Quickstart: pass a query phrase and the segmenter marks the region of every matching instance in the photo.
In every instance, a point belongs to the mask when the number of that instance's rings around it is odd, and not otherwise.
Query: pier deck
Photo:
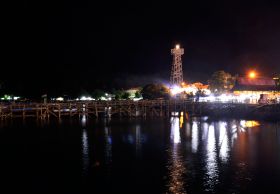
[[[210,115],[241,114],[247,115],[250,114],[267,114],[280,115],[280,104],[268,104],[264,105],[252,104],[228,103],[214,102],[196,102],[185,100],[143,100],[139,101],[123,100],[118,101],[102,101],[80,102],[47,103],[5,103],[0,104],[0,116],[1,120],[8,118],[13,118],[20,117],[24,118],[29,117],[34,117],[42,119],[53,117],[57,118],[81,116],[85,115],[91,117],[109,117],[113,116],[126,117],[145,117],[149,116],[154,117],[169,117],[172,112],[183,112],[192,115]]]

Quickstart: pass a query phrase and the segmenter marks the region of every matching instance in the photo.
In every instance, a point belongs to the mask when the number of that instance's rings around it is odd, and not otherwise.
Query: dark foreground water
[[[186,193],[190,194],[195,193],[280,193],[280,125],[276,123],[236,120],[223,120],[213,121],[204,117],[191,119],[182,123],[183,118],[135,120],[124,119],[98,120],[90,119],[72,120],[66,119],[61,121],[39,122],[35,120],[20,121],[0,121],[0,193],[95,193],[116,193],[120,194],[129,193],[172,193],[177,194]]]

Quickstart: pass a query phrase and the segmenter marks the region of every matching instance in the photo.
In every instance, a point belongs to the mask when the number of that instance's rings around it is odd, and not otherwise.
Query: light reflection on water
[[[104,130],[105,138],[105,161],[107,166],[109,166],[111,164],[112,160],[112,142],[111,131],[109,127],[105,126]]]
[[[219,135],[220,133],[219,141],[220,139],[219,144],[219,156],[222,160],[222,161],[226,163],[228,159],[229,145],[229,140],[227,130],[227,124],[224,122],[219,122],[220,126],[219,124]]]
[[[24,127],[21,122],[7,120],[3,122],[0,131],[0,149],[1,156],[0,165],[2,177],[13,185],[31,185],[40,193],[41,189],[58,190],[62,193],[77,193],[85,187],[91,193],[212,193],[276,193],[279,188],[280,166],[280,125],[272,122],[241,121],[232,119],[224,120],[216,120],[197,118],[191,118],[183,123],[181,117],[174,117],[171,121],[166,119],[108,119],[104,122],[100,119],[92,120],[82,116],[79,120],[73,120],[69,122],[63,119],[61,123],[52,120],[44,125],[27,119]],[[8,180],[13,177],[13,181]],[[22,174],[21,178],[17,177]]]
[[[88,171],[89,165],[89,147],[88,136],[86,128],[85,129],[86,123],[86,117],[87,116],[83,115],[81,122],[83,128],[82,133],[82,153],[83,157],[82,155],[83,165],[83,174],[86,175]]]
[[[171,120],[171,132],[170,137],[173,143],[176,144],[181,142],[180,133],[179,120],[180,119],[176,117],[172,117]]]
[[[168,164],[167,166],[169,179],[167,185],[170,194],[171,193],[178,194],[182,194],[186,193],[185,188],[184,174],[186,170],[184,164],[184,162],[182,154],[180,148],[181,137],[180,136],[180,122],[179,118],[175,117],[171,117],[171,131],[170,136],[171,144],[169,150],[168,148],[169,158]]]
[[[214,192],[218,184],[219,184],[223,181],[221,175],[221,165],[228,165],[230,154],[232,152],[233,148],[238,146],[240,150],[240,157],[244,154],[245,148],[245,142],[250,139],[245,140],[244,136],[250,128],[255,127],[260,125],[254,125],[256,122],[249,121],[249,122],[235,120],[230,122],[221,121],[209,122],[205,119],[201,119],[195,118],[191,121],[187,121],[186,126],[186,135],[187,139],[182,142],[180,130],[183,125],[180,117],[171,117],[170,134],[170,146],[168,150],[169,158],[167,167],[169,175],[169,179],[167,185],[169,193],[186,193],[186,188],[188,184],[186,181],[186,177],[188,173],[187,158],[189,156],[183,156],[183,147],[184,141],[190,141],[191,145],[191,150],[193,154],[203,154],[200,159],[204,160],[205,168],[203,175],[203,187],[205,192]],[[247,180],[251,180],[251,174],[243,171],[248,164],[242,161],[237,166],[237,171],[239,178],[243,174]],[[233,181],[237,182],[241,180],[235,178]],[[246,125],[243,123],[251,123]],[[242,160],[246,160],[243,156]]]
[[[135,142],[136,146],[136,156],[140,156],[141,154],[142,141],[141,134],[141,127],[140,125],[136,125],[135,130],[135,136],[136,142],[135,140],[136,144]]]
[[[238,191],[245,188],[254,178],[250,170],[257,161],[250,161],[258,157],[256,150],[252,146],[256,146],[256,139],[255,134],[261,132],[255,129],[261,125],[255,125],[255,122],[249,122],[241,120],[218,121],[214,121],[198,118],[191,118],[191,120],[185,120],[181,117],[172,117],[168,125],[168,129],[169,140],[167,145],[168,147],[166,152],[168,160],[164,162],[166,171],[163,179],[166,193],[178,194],[193,193],[193,188],[199,185],[198,192],[205,193],[215,193],[222,185],[226,184],[226,191],[238,193]],[[133,123],[133,126],[126,127],[130,130],[124,130],[120,136],[112,135],[113,126],[107,123],[104,125],[104,152],[105,164],[111,177],[112,163],[112,149],[114,138],[119,138],[119,140],[132,148],[134,156],[136,156],[136,160],[145,158],[146,143],[151,143],[149,139],[153,133],[146,129],[139,123]],[[82,133],[83,155],[83,168],[85,172],[88,169],[89,163],[89,156],[87,131],[84,129]],[[278,146],[280,141],[279,134],[276,137]],[[225,175],[229,177],[225,184]],[[87,123],[85,118],[82,123]],[[158,135],[159,132],[153,132]],[[115,142],[114,146],[118,145]],[[119,148],[114,147],[114,150]],[[251,123],[246,125],[244,123]],[[153,142],[152,145],[157,144]],[[125,169],[125,166],[121,168]]]
[[[206,185],[210,191],[211,190],[212,190],[215,185],[218,181],[218,176],[217,157],[216,142],[215,134],[215,130],[214,125],[210,125],[208,129],[203,129],[206,130],[207,130],[207,142],[206,151],[207,149],[206,156],[207,154],[206,163],[206,175],[205,177]]]
[[[192,139],[191,137],[192,149],[193,153],[196,153],[198,148],[198,137],[199,139],[198,134],[198,125],[197,121],[193,121],[192,128]]]
[[[89,165],[89,150],[88,145],[89,147],[88,139],[88,135],[86,129],[83,129],[82,134],[82,150],[83,158],[82,156],[83,160],[83,170],[84,174],[87,174],[88,169]]]

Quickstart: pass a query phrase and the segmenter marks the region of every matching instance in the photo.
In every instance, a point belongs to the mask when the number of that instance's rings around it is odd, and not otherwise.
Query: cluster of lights
[[[260,126],[260,123],[257,121],[255,121],[251,120],[253,121],[248,121],[242,120],[241,122],[240,120],[240,125],[244,128],[250,128]]]
[[[244,94],[238,95],[238,96],[230,94],[223,94],[219,96],[216,96],[212,95],[205,97],[201,97],[200,100],[202,102],[234,102],[242,102],[240,103],[250,100],[257,102],[258,96],[259,95],[254,95]]]
[[[183,88],[182,88],[178,86],[173,86],[170,90],[171,95],[176,95],[183,92]]]
[[[17,100],[21,97],[16,96],[4,95],[5,96],[0,99],[2,100]]]
[[[190,84],[188,85],[183,82],[182,84],[181,82],[181,86],[175,85],[171,87],[170,92],[172,96],[175,96],[176,95],[184,92],[188,94],[193,93],[191,94],[195,94],[200,90],[194,85],[196,84]],[[202,89],[201,92],[202,90],[205,94],[206,95],[210,95],[211,93],[212,92],[208,89]]]
[[[82,97],[75,99],[78,101],[89,101],[96,100],[94,98],[86,96],[82,96]]]

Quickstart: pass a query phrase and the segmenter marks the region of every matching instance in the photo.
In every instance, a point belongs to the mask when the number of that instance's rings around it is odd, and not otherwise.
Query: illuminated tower
[[[182,56],[184,53],[184,49],[179,47],[181,46],[178,43],[174,49],[171,49],[171,53],[173,56],[173,60],[171,72],[170,82],[171,86],[176,85],[178,85],[179,86],[183,81],[182,61],[181,55]]]

